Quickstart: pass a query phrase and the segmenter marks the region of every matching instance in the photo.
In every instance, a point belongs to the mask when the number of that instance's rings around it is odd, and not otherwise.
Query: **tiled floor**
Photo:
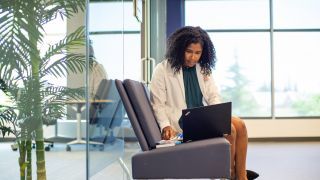
[[[247,168],[256,171],[260,174],[259,180],[303,180],[305,179],[316,180],[320,179],[320,142],[250,142],[248,151]],[[90,179],[97,180],[127,180],[126,174],[120,162],[117,158],[121,157],[130,172],[131,164],[130,160],[132,155],[140,151],[139,145],[135,142],[122,143],[118,142],[111,146],[106,147],[104,151],[92,149],[89,155],[92,158],[89,161],[91,173]],[[74,146],[71,153],[65,151],[65,144],[55,144],[55,146],[51,151],[46,153],[47,175],[47,180],[74,180],[78,180],[85,179],[85,169],[86,155],[81,146]],[[18,152],[11,150],[9,142],[0,142],[0,180],[15,179],[19,179]],[[124,147],[126,151],[118,151]],[[34,179],[36,179],[34,174]]]
[[[47,180],[85,180],[86,176],[86,156],[85,145],[72,145],[72,151],[67,153],[66,148],[66,144],[62,143],[55,143],[54,146],[50,151],[45,153]],[[110,145],[111,144],[105,145],[104,150],[97,146],[96,147],[90,146],[89,158],[89,170],[92,175],[97,174],[107,166],[117,161],[118,157],[124,156],[124,141],[119,140]],[[19,152],[11,150],[10,146],[13,142],[0,142],[0,180],[13,180],[20,179],[18,160],[19,156]],[[36,179],[36,173],[35,175],[36,167],[36,158],[35,151],[33,148],[32,153],[33,175],[33,179]],[[114,179],[119,179],[116,175]]]
[[[320,141],[316,142],[255,142],[250,143],[248,151],[248,169],[252,169],[260,173],[261,178],[260,176],[259,180],[320,180]]]
[[[260,174],[259,180],[316,180],[320,179],[320,142],[250,142],[249,144],[247,162],[247,168],[255,171]],[[125,174],[122,170],[120,165],[116,162],[106,168],[97,174],[93,179],[98,180],[98,179],[119,180],[121,179],[126,180]],[[124,159],[130,170],[130,156],[136,152],[137,152],[138,145],[128,145]]]

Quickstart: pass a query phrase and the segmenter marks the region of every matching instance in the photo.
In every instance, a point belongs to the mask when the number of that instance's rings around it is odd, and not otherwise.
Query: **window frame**
[[[319,119],[320,115],[318,116],[276,116],[275,109],[275,82],[274,84],[275,78],[275,70],[274,66],[275,62],[274,47],[274,34],[278,32],[320,32],[320,28],[285,28],[287,29],[281,28],[277,28],[279,29],[274,28],[274,14],[273,10],[274,8],[273,4],[273,0],[269,0],[269,28],[257,28],[243,29],[245,28],[237,29],[204,29],[209,33],[222,33],[220,32],[226,33],[231,32],[229,33],[254,32],[265,32],[270,34],[270,56],[271,70],[270,74],[271,78],[271,85],[270,83],[271,92],[270,90],[271,96],[271,116],[263,117],[256,117],[252,116],[248,117],[243,117],[241,118],[250,119],[303,119]],[[193,0],[184,0],[184,4],[187,1],[195,1]],[[184,12],[185,14],[185,10],[184,8]],[[182,21],[185,22],[185,20]],[[185,4],[184,7],[186,6]]]

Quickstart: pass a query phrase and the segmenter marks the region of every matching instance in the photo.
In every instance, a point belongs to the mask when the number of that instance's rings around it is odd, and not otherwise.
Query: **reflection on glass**
[[[123,50],[123,35],[121,34],[108,34],[104,35],[90,35],[90,39],[93,41],[92,46],[94,50],[96,59],[104,68],[109,79],[115,79],[120,77],[121,79],[123,72],[123,55],[124,57]]]
[[[297,28],[301,28],[305,29],[310,28],[320,28],[320,1],[318,0],[275,0],[274,2],[273,0],[274,6],[274,28],[278,29],[285,28],[283,29],[293,28],[293,29]]]
[[[210,33],[210,37],[211,37],[215,46],[218,60],[216,66],[216,70],[213,71],[213,75],[220,87],[221,94],[224,101],[233,101],[233,114],[244,117],[262,117],[271,116],[271,102],[270,73],[271,73],[270,66],[270,54],[269,33]]]
[[[140,24],[136,22],[138,21],[133,17],[133,8],[132,1],[130,2],[125,2],[120,1],[116,2],[100,2],[90,3],[90,20],[89,22],[90,32],[107,31],[121,31],[123,28],[128,31],[131,30],[140,30]]]
[[[94,51],[94,62],[104,69],[104,75],[99,75],[93,72],[89,73],[89,89],[91,93],[90,98],[91,99],[89,117],[89,135],[90,141],[94,145],[90,146],[89,167],[89,177],[95,179],[120,179],[127,176],[126,170],[125,166],[129,164],[123,164],[122,158],[125,151],[124,131],[131,128],[125,116],[125,111],[115,86],[115,79],[122,79],[127,78],[139,80],[141,75],[140,54],[140,25],[133,15],[133,6],[132,2],[115,1],[111,2],[90,2],[89,27],[90,40],[92,41],[92,51]]]
[[[235,1],[227,0],[219,0],[211,1],[205,0],[197,1],[189,0],[191,1],[186,0],[185,5],[185,24],[188,25],[200,26],[205,29],[231,29],[229,28],[238,29],[261,28],[269,28],[269,0],[239,0]]]
[[[320,77],[319,67],[320,65],[319,58],[320,36],[319,32],[310,33],[299,32],[293,33],[275,33],[275,66],[275,110],[276,116],[284,116],[288,117],[297,116],[320,116],[320,79],[317,77]]]
[[[118,162],[119,158],[123,157],[124,149],[124,144],[123,135],[121,132],[121,127],[124,117],[124,108],[120,99],[120,97],[115,86],[115,81],[110,79],[102,79],[99,84],[97,91],[91,96],[89,118],[89,129],[90,151],[90,160],[89,158],[90,166],[90,177],[96,175],[97,173],[113,163]]]
[[[105,69],[109,79],[114,79],[118,78],[122,79],[122,77],[137,80],[139,81],[141,79],[140,50],[140,34],[127,34],[123,35],[115,34],[107,34],[105,35],[91,35],[90,37],[93,42],[93,47],[95,51],[95,56],[98,62],[103,65]],[[124,38],[125,44],[123,44],[122,38]],[[111,43],[105,43],[107,42],[113,42]]]
[[[140,34],[125,34],[124,37],[125,44],[124,45],[124,65],[125,63],[124,70],[124,79],[128,78],[131,79],[139,81],[141,81],[141,57],[141,45]]]

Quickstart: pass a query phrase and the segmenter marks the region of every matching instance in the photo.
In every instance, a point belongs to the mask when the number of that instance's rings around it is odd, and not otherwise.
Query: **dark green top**
[[[183,67],[183,75],[185,91],[185,98],[187,106],[187,108],[190,108],[203,106],[202,100],[203,96],[201,92],[201,91],[197,77],[196,70],[196,66],[192,67]]]

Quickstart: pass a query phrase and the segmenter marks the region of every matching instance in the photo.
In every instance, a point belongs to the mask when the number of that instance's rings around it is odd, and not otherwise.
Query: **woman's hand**
[[[175,137],[177,133],[171,126],[167,126],[163,128],[162,131],[162,139],[165,140],[169,140],[174,137]]]

